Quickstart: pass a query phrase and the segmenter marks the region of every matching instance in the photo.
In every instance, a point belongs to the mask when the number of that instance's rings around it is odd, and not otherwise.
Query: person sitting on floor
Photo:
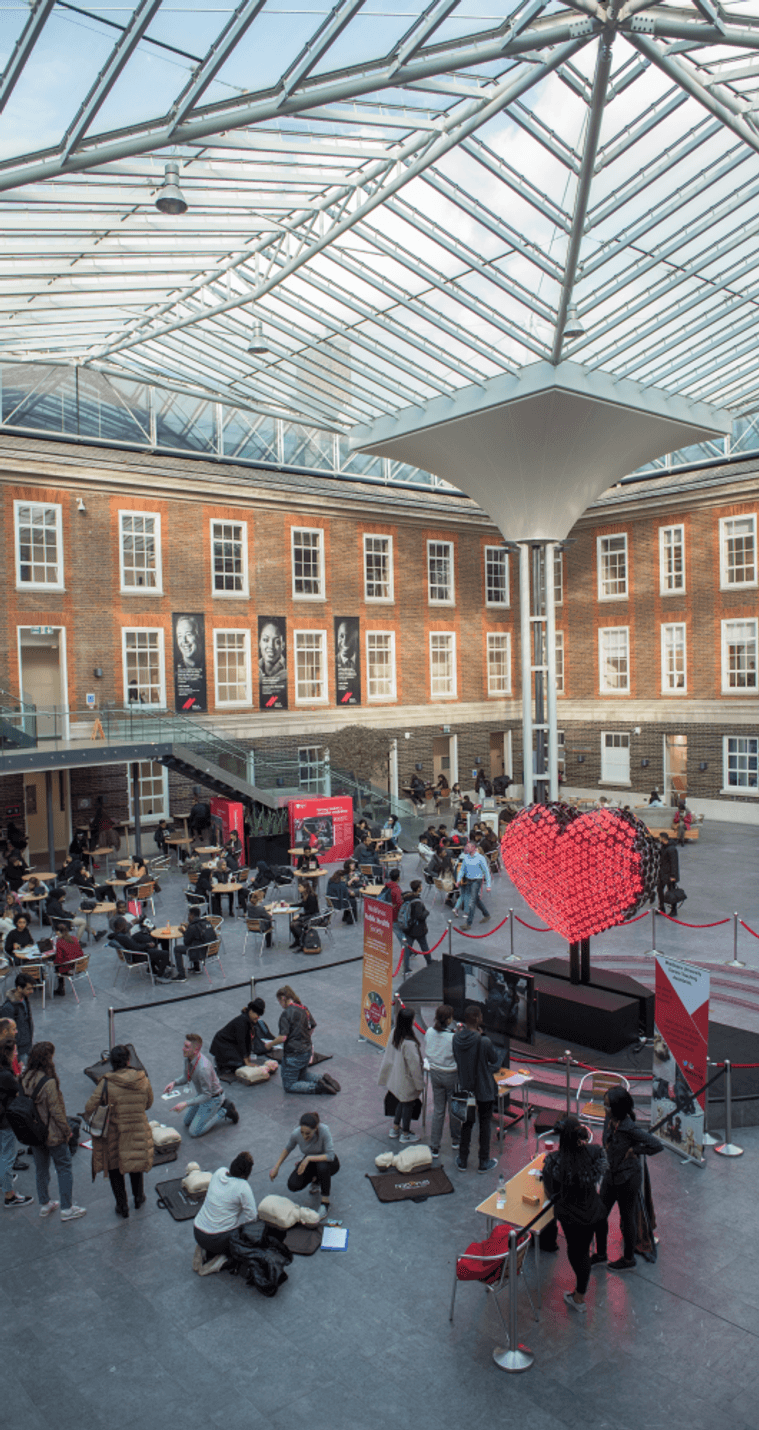
[[[242,1151],[232,1160],[228,1168],[219,1168],[212,1176],[202,1205],[193,1223],[196,1246],[192,1269],[200,1274],[210,1274],[222,1269],[227,1259],[231,1234],[240,1226],[257,1220],[256,1202],[248,1184],[254,1161],[250,1152]]]
[[[264,1000],[256,999],[248,1003],[246,1007],[215,1034],[210,1046],[210,1052],[215,1061],[218,1072],[233,1072],[241,1066],[254,1066],[256,1053],[260,1056],[266,1052],[266,1044],[273,1036],[266,1024],[261,1022],[261,1015],[265,1008]]]

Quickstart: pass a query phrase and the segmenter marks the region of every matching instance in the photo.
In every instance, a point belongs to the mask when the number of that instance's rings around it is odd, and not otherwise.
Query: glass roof
[[[0,363],[75,368],[118,382],[153,385],[275,422],[297,422],[341,436],[359,424],[539,361],[565,359],[746,415],[759,410],[759,2],[651,4],[644,0],[519,0],[400,0],[340,0],[332,9],[316,1],[243,0],[239,7],[155,0],[90,7],[57,0],[0,0],[0,190],[4,239],[0,262]],[[175,163],[186,213],[162,213],[156,207],[168,162]],[[260,320],[266,352],[249,352]]]

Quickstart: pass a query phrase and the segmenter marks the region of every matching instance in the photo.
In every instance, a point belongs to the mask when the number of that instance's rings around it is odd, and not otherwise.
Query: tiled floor
[[[661,1240],[658,1263],[624,1275],[594,1270],[586,1320],[566,1311],[561,1294],[572,1283],[565,1254],[542,1258],[544,1289],[541,1322],[535,1326],[520,1292],[520,1337],[536,1354],[531,1371],[510,1377],[492,1364],[492,1348],[503,1340],[497,1313],[477,1286],[460,1286],[454,1326],[447,1321],[454,1254],[484,1230],[474,1209],[495,1179],[455,1171],[446,1134],[442,1160],[457,1190],[424,1203],[379,1204],[365,1176],[387,1143],[376,1050],[358,1041],[360,964],[321,970],[320,965],[360,953],[360,933],[340,925],[318,961],[278,949],[242,963],[242,923],[226,927],[226,983],[240,982],[253,970],[275,978],[259,987],[271,1010],[280,980],[293,983],[317,1017],[316,1047],[334,1056],[329,1066],[344,1091],[318,1103],[333,1132],[342,1166],[334,1185],[333,1209],[351,1231],[348,1253],[295,1259],[287,1285],[270,1301],[226,1275],[202,1279],[191,1274],[192,1223],[176,1223],[155,1205],[154,1187],[167,1170],[149,1174],[147,1205],[126,1222],[116,1218],[108,1184],[91,1182],[87,1152],[75,1158],[75,1195],[88,1209],[88,1217],[70,1224],[38,1219],[37,1208],[0,1214],[2,1242],[0,1289],[5,1368],[2,1395],[5,1423],[27,1430],[43,1427],[159,1427],[184,1421],[214,1426],[371,1430],[381,1423],[483,1426],[504,1413],[533,1430],[665,1427],[670,1430],[734,1430],[759,1426],[759,1229],[756,1194],[759,1129],[740,1129],[745,1156],[730,1162],[710,1154],[702,1171],[666,1152],[650,1163]],[[69,1111],[79,1111],[92,1086],[81,1071],[108,1043],[107,1007],[150,1001],[148,982],[114,990],[115,956],[95,945],[92,963],[97,998],[57,1000],[36,1014],[37,1036],[52,1039]],[[758,833],[714,824],[681,861],[688,921],[704,923],[738,910],[759,931],[759,888],[755,876]],[[156,1007],[116,1016],[117,1038],[134,1042],[151,1075],[163,1121],[173,1116],[158,1091],[180,1069],[182,1034],[192,1028],[207,1038],[247,1000],[246,988],[169,1004],[172,989],[159,988]],[[256,1158],[251,1184],[258,1199],[269,1189],[268,1171],[308,1100],[285,1097],[277,1077],[267,1085],[234,1091],[242,1122],[182,1146],[177,1172],[191,1156],[211,1170],[247,1146]],[[664,951],[718,965],[732,957],[731,927],[696,933],[669,925],[656,940]],[[640,955],[651,944],[647,922],[596,939],[594,954]],[[559,939],[517,928],[517,950],[529,959],[562,951]],[[491,896],[495,925],[511,906],[536,923],[502,875]],[[519,1127],[507,1136],[502,1164],[508,1176],[527,1159]],[[169,876],[159,914],[177,916],[182,906],[181,879]],[[741,931],[740,957],[759,971],[759,943]],[[737,1014],[759,1031],[750,990]],[[433,939],[445,924],[439,905],[431,917]],[[716,1004],[715,1017],[730,1023],[734,1008]],[[505,928],[487,944],[506,953]],[[404,883],[416,873],[416,857],[406,856]],[[33,1191],[32,1172],[20,1174],[18,1188]],[[197,979],[178,991],[194,995]]]

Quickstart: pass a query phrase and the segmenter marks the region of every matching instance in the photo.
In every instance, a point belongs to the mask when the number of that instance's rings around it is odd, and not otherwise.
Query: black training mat
[[[104,1050],[99,1061],[84,1069],[84,1073],[96,1084],[101,1080],[106,1073],[113,1071],[108,1050]],[[130,1052],[130,1066],[135,1069],[146,1071],[137,1054],[133,1044],[126,1044]]]
[[[205,1198],[205,1192],[195,1196],[191,1196],[184,1190],[181,1178],[156,1185],[157,1203],[158,1207],[169,1211],[174,1220],[180,1221],[194,1219]]]
[[[366,1174],[374,1189],[379,1200],[386,1203],[410,1199],[416,1201],[425,1200],[429,1197],[452,1193],[455,1189],[442,1168],[428,1167],[409,1173],[401,1173],[392,1168],[383,1173],[375,1175]]]
[[[322,1239],[322,1226],[312,1227],[302,1225],[297,1225],[288,1229],[287,1233],[284,1239],[284,1245],[294,1254],[306,1256],[312,1255],[321,1247]]]
[[[179,1146],[182,1144],[177,1143],[163,1148],[154,1147],[153,1168],[177,1161]]]

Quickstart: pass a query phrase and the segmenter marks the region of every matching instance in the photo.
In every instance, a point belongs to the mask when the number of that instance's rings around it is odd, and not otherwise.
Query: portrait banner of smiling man
[[[288,708],[286,623],[285,617],[258,616],[258,627],[259,706],[261,710],[283,710]]]
[[[355,705],[361,703],[361,681],[359,651],[359,641],[360,637],[358,617],[334,617],[335,645],[335,703],[339,705]]]
[[[201,613],[174,613],[172,617],[173,628],[175,704],[175,711],[185,713],[201,713],[207,711],[206,661],[205,654],[205,616]]]

